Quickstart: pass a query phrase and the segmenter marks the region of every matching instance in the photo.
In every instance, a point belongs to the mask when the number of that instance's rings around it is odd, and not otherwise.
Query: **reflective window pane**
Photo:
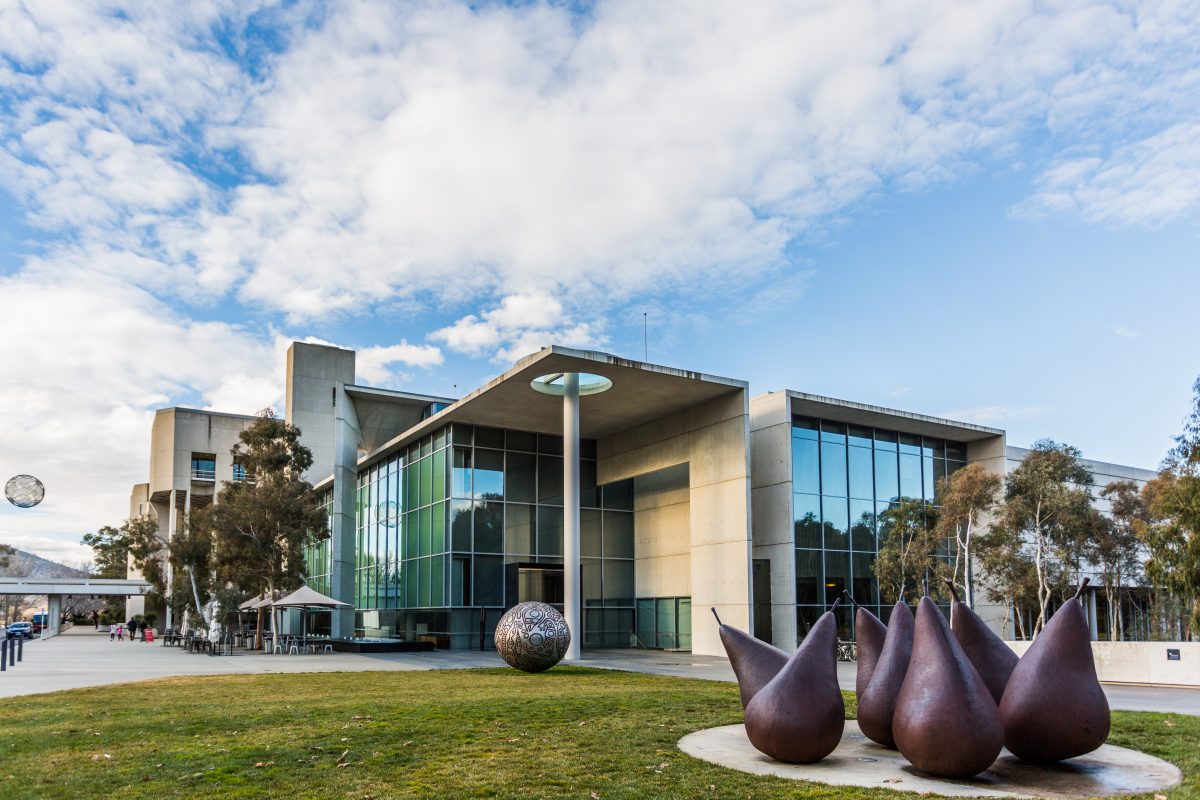
[[[845,497],[847,493],[846,449],[844,445],[821,442],[821,493],[825,495],[833,495]]]
[[[474,547],[476,552],[497,553],[503,552],[503,504],[498,502],[478,502],[475,507],[474,530]]]
[[[831,442],[845,444],[846,440],[846,426],[844,423],[828,421],[821,421],[821,431],[820,438],[822,442]]]
[[[921,458],[916,455],[901,453],[899,458],[900,470],[900,496],[917,499],[921,499],[922,495],[921,468]]]
[[[528,453],[509,452],[506,457],[506,466],[505,475],[507,498],[511,502],[532,503],[536,501],[536,456]]]
[[[875,585],[874,568],[875,555],[871,553],[853,553],[852,558],[853,578],[851,591],[858,602],[864,605],[876,605],[878,601]]]
[[[795,416],[792,421],[793,437],[816,440],[818,438],[819,424],[814,418]]]
[[[796,550],[796,602],[800,604],[820,602],[823,592],[821,587],[823,580],[821,550]]]
[[[504,498],[504,455],[502,451],[480,450],[476,449],[475,454],[475,461],[473,477],[474,496],[478,499],[493,500],[500,500]]]
[[[794,496],[795,534],[795,546],[800,547],[809,547],[818,548],[822,546],[820,496],[799,494]]]
[[[563,508],[557,507],[539,506],[537,510],[537,553],[538,557],[547,556],[563,556]]]
[[[581,509],[580,516],[580,555],[584,558],[601,558],[602,552],[601,512],[597,510],[587,509]]]
[[[854,425],[849,425],[847,430],[848,438],[848,443],[852,446],[866,447],[868,448],[872,447],[872,432],[870,428]]]
[[[849,447],[848,452],[848,463],[849,493],[851,497],[870,500],[874,498],[873,490],[874,478],[872,450],[856,447]]]
[[[511,503],[506,505],[505,522],[505,552],[511,554],[532,555],[535,551],[535,514],[533,506]]]
[[[824,585],[824,603],[829,605],[842,596],[843,591],[849,589],[850,571],[849,554],[844,552],[827,552],[824,557],[825,566]]]
[[[793,437],[792,444],[793,474],[793,491],[816,494],[820,492],[819,443],[814,440]]]
[[[851,548],[858,551],[872,552],[876,551],[876,541],[874,511],[874,503],[870,501],[856,500],[850,500],[851,537]]]
[[[895,452],[876,450],[874,454],[875,466],[875,496],[878,501],[890,501],[899,498],[898,464]]]
[[[825,548],[843,550],[849,549],[849,521],[847,499],[839,497],[822,497],[822,504],[824,541]]]
[[[505,439],[503,430],[478,426],[475,430],[475,447],[481,447],[494,448],[498,450],[503,449]]]
[[[563,459],[559,457],[540,455],[538,459],[538,502],[556,505],[561,505],[563,501]]]
[[[451,493],[454,498],[472,498],[471,480],[472,452],[469,448],[454,448],[452,452],[451,481]]]

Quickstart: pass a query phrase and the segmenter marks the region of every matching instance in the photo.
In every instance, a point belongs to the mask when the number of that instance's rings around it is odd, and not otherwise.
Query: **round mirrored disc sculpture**
[[[497,625],[494,636],[496,649],[507,663],[517,669],[528,672],[540,672],[548,669],[558,663],[566,653],[571,639],[571,633],[562,614],[551,606],[540,602],[524,602],[515,606],[505,613]]]
[[[5,485],[5,495],[9,502],[20,508],[31,508],[39,504],[45,496],[45,488],[41,481],[34,476],[22,474],[10,478]]]

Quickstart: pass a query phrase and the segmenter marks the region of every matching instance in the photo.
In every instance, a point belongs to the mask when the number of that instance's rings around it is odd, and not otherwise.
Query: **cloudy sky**
[[[31,513],[0,506],[0,539],[54,558],[83,559],[79,535],[125,517],[130,486],[145,478],[152,410],[175,404],[245,413],[282,404],[283,355],[289,340],[311,338],[360,349],[360,381],[440,394],[471,388],[542,344],[584,345],[640,359],[646,313],[650,361],[749,379],[755,391],[790,388],[1005,427],[1014,445],[1051,435],[1095,458],[1154,467],[1179,428],[1200,363],[1194,310],[1200,270],[1200,4],[1181,2],[834,0],[829,2],[295,3],[0,0],[0,475],[35,473],[48,485],[47,501]]]

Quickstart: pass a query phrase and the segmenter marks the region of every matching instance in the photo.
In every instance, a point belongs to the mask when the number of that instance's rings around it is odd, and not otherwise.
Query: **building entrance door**
[[[561,610],[564,597],[564,587],[563,570],[562,566],[522,563],[506,564],[506,607],[511,607],[519,603],[533,601],[547,603]]]

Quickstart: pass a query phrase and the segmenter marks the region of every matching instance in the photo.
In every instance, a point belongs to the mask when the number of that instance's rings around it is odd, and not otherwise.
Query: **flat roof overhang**
[[[963,442],[977,441],[1006,435],[1004,430],[876,406],[788,390],[792,414],[819,418],[865,426],[890,429],[937,438],[942,438]]]
[[[612,381],[612,388],[600,394],[580,397],[580,435],[586,438],[600,438],[622,430],[626,430],[723,395],[748,389],[747,382],[621,358],[607,353],[552,346],[519,360],[510,370],[358,459],[360,469],[388,456],[430,432],[451,422],[561,434],[563,421],[563,399],[542,393],[531,387],[531,381],[543,375],[562,372],[594,373]],[[332,482],[332,475],[317,483],[318,488]]]
[[[134,579],[60,578],[0,577],[0,595],[86,595],[129,596],[146,595],[151,589],[150,584],[144,580]]]

